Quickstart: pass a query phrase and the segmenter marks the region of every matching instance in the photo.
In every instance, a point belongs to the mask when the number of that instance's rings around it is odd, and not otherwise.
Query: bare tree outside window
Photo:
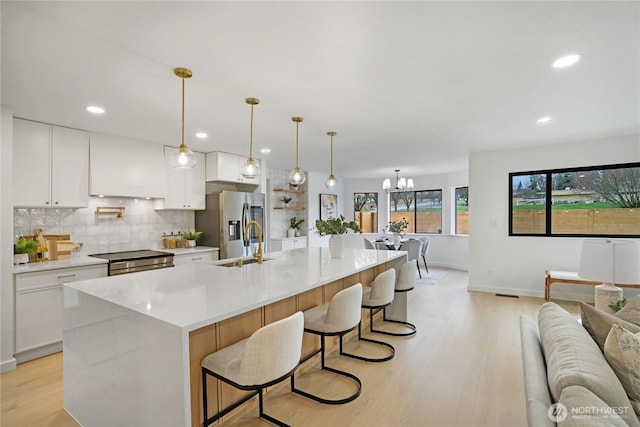
[[[354,193],[354,218],[363,233],[378,233],[378,193]]]

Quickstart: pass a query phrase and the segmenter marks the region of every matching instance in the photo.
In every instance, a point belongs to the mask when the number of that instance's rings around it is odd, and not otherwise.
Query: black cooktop
[[[127,251],[96,254],[91,254],[90,256],[109,260],[110,262],[121,261],[127,261],[132,260],[154,258],[168,256],[173,256],[173,253],[152,250],[146,249],[141,250]]]

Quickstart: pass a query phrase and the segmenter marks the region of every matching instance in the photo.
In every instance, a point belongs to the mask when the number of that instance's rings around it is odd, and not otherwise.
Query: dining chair
[[[376,249],[375,245],[368,239],[366,238],[364,238],[364,245],[365,249]]]
[[[429,248],[430,238],[429,236],[425,236],[419,239],[422,241],[421,256],[423,260],[427,274],[429,272],[428,267],[426,261],[426,256],[428,252]]]
[[[407,260],[411,261],[415,260],[417,268],[420,277],[421,279],[421,275],[418,260],[421,254],[422,241],[415,239],[410,239],[402,244],[400,251],[407,251]]]

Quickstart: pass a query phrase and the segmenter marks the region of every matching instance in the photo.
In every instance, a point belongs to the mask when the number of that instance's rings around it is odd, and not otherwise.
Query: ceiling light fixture
[[[577,54],[573,54],[560,58],[553,62],[552,66],[555,68],[563,68],[568,67],[575,64],[576,63],[581,59],[581,56]]]
[[[266,154],[270,153],[271,151],[271,149],[267,148],[262,148],[260,151],[261,153]]]
[[[306,178],[304,174],[299,167],[298,159],[299,157],[299,124],[303,121],[303,117],[292,117],[292,121],[296,122],[296,159],[295,168],[290,172],[289,177],[289,181],[290,185],[296,187],[303,184]]]
[[[242,166],[241,170],[242,176],[246,178],[251,179],[258,177],[260,173],[260,165],[253,159],[252,154],[253,125],[253,111],[255,105],[259,104],[259,99],[255,98],[246,98],[245,102],[251,106],[250,133],[250,151],[246,163]]]
[[[384,179],[383,184],[383,189],[387,191],[387,192],[392,191],[402,191],[411,190],[414,188],[414,184],[413,179],[409,178],[407,179],[403,177],[399,179],[399,174],[400,170],[396,169],[395,171],[396,175],[396,184],[395,188],[391,189],[391,182],[389,178]]]
[[[540,125],[544,125],[548,124],[553,120],[552,117],[548,117],[542,117],[536,120],[536,124]]]
[[[182,137],[180,146],[176,149],[175,149],[170,158],[170,163],[174,169],[189,169],[193,168],[196,162],[196,159],[193,151],[186,146],[184,141],[185,129],[184,120],[185,104],[184,99],[185,89],[185,78],[192,78],[192,71],[185,68],[174,68],[174,74],[182,80],[182,128],[181,135]]]
[[[208,134],[204,132],[198,132],[194,135],[198,138],[201,139],[206,139],[208,136]]]
[[[102,114],[106,111],[104,109],[98,106],[87,106],[86,109],[89,112],[95,114]]]
[[[337,186],[338,182],[337,178],[333,175],[333,138],[337,133],[334,131],[330,131],[326,134],[330,136],[330,174],[325,182],[325,186],[329,189],[333,189]]]

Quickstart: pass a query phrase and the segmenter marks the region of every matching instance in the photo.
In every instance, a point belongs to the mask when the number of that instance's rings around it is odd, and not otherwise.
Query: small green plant
[[[360,230],[359,225],[354,221],[346,221],[344,216],[340,215],[340,217],[336,218],[330,218],[326,220],[321,220],[319,219],[315,221],[316,232],[321,236],[326,235],[341,234],[345,234],[349,229],[359,234]]]
[[[280,199],[284,204],[287,204],[291,202],[293,198],[285,196]]]
[[[204,232],[196,231],[182,230],[182,235],[184,239],[189,240],[197,240],[203,233]]]
[[[626,297],[625,299],[624,297],[617,301],[611,301],[608,306],[615,313],[619,311],[625,306],[627,302]]]
[[[38,246],[38,242],[34,240],[27,240],[22,237],[20,237],[14,245],[14,254],[30,254],[35,252]]]
[[[403,234],[405,229],[408,227],[408,223],[406,219],[403,217],[400,221],[396,222],[390,221],[389,224],[389,231],[393,233],[402,234]]]
[[[290,225],[292,229],[298,230],[300,226],[305,220],[303,219],[298,220],[296,217],[292,217],[290,220]]]

